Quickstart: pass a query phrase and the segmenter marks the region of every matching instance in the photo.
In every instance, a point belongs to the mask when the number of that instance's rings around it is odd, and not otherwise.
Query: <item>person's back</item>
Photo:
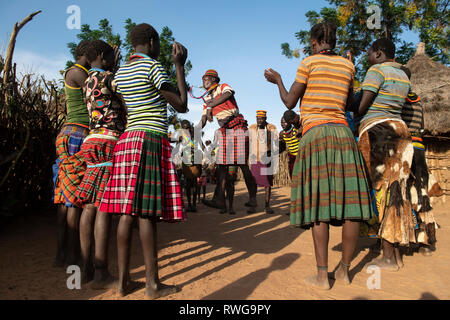
[[[167,73],[159,62],[144,54],[140,53],[138,58],[120,67],[116,74],[115,79],[119,92],[122,96],[127,106],[128,114],[128,123],[126,131],[135,130],[149,130],[164,134],[167,134],[168,125],[167,118],[167,102],[161,94],[160,91],[162,84],[167,81]]]
[[[389,61],[374,65],[369,69],[363,82],[362,89],[376,93],[376,97],[371,105],[360,121],[359,129],[360,133],[369,126],[373,124],[386,119],[401,120],[402,108],[404,107],[406,98],[410,89],[410,82],[405,72],[401,69],[402,65],[395,62]]]
[[[301,116],[304,134],[308,130],[316,125],[327,123],[339,123],[346,124],[345,108],[349,91],[353,77],[355,68],[352,62],[340,56],[332,54],[321,54],[319,53],[306,58],[301,63],[297,72],[296,81],[307,84],[306,90],[301,102]]]

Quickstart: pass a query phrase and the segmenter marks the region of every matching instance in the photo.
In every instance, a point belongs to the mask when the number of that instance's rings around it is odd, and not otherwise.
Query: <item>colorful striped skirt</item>
[[[126,131],[119,139],[114,149],[113,166],[112,173],[102,199],[99,210],[104,212],[137,216],[147,218],[157,218],[164,221],[182,221],[186,219],[182,190],[176,173],[176,169],[171,159],[171,148],[170,143],[166,136],[150,131]]]
[[[85,139],[80,152],[84,159],[87,166],[83,179],[75,195],[83,205],[91,203],[98,207],[100,204],[101,200],[112,170],[112,164],[114,149],[120,134],[113,131],[105,130],[103,134],[91,134]]]
[[[249,144],[248,127],[247,122],[241,114],[240,114],[219,129],[219,147],[216,159],[218,165],[240,165],[247,164],[249,152]]]
[[[80,207],[81,204],[75,195],[76,191],[82,180],[86,167],[84,160],[80,152],[81,147],[85,138],[88,134],[90,129],[86,126],[75,124],[65,124],[56,139],[56,152],[58,156],[57,163],[55,166],[55,177],[54,204],[63,204],[68,207]]]
[[[351,131],[347,126],[327,124],[318,126],[311,129],[302,137],[293,170],[291,190],[290,221],[291,225],[308,229],[316,222],[325,222],[335,225],[341,225],[343,221],[347,219],[359,221],[367,220],[372,217],[369,188],[361,154]]]

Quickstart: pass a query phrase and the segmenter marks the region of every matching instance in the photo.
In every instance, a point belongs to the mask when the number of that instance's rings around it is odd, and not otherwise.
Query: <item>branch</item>
[[[16,40],[18,33],[24,25],[33,19],[33,17],[41,12],[41,10],[40,10],[31,14],[24,19],[18,24],[16,23],[13,28],[8,47],[4,65],[3,72],[3,86],[5,89],[7,85],[9,80],[12,64],[12,59],[15,47]]]

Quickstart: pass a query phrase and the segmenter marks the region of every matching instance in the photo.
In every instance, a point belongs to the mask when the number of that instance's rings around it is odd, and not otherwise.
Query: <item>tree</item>
[[[131,30],[137,25],[129,17],[125,22],[125,30],[126,36],[124,42],[119,34],[113,33],[112,26],[106,18],[99,21],[99,29],[93,29],[87,24],[82,25],[81,30],[77,37],[80,41],[85,40],[96,40],[100,39],[105,41],[112,46],[117,45],[121,50],[121,63],[127,61],[133,52],[133,48],[129,37]],[[172,32],[169,27],[164,26],[160,34],[160,43],[161,51],[159,61],[163,66],[168,74],[170,80],[176,87],[176,73],[174,64],[172,58],[172,47],[175,40]],[[168,114],[169,123],[175,123],[180,121],[178,114],[169,104],[169,116]],[[67,44],[70,51],[74,57],[77,44],[73,42]],[[192,68],[192,63],[188,60],[185,65],[185,74],[187,75]],[[72,61],[67,61],[66,68],[70,67],[75,63]]]
[[[438,56],[441,62],[445,62],[442,56],[448,46],[448,27],[445,27],[444,21],[448,21],[448,12],[444,3],[450,1],[420,0],[413,1],[399,0],[374,0],[369,2],[354,0],[328,0],[331,6],[322,8],[319,12],[309,10],[305,15],[311,27],[315,24],[324,21],[334,22],[337,26],[337,39],[336,50],[338,54],[343,55],[349,50],[356,59],[355,63],[357,70],[356,79],[362,79],[368,66],[366,51],[373,41],[382,37],[387,37],[395,42],[397,49],[396,59],[400,63],[406,63],[412,56],[414,52],[413,43],[401,41],[401,34],[405,29],[417,30],[424,34],[419,37],[428,45],[428,52],[439,52]],[[311,54],[309,39],[310,35],[309,30],[299,30],[295,35],[303,49],[292,50],[287,42],[281,45],[282,54],[289,58],[300,57],[300,53],[307,55]],[[374,12],[368,10],[370,5],[377,5],[381,13],[380,28],[372,28],[367,22]],[[438,26],[434,33],[430,27],[430,20]],[[417,9],[421,2],[434,3]],[[440,36],[433,36],[436,32]]]
[[[426,53],[431,57],[447,65],[449,64],[450,60],[449,48],[450,40],[450,29],[448,26],[448,22],[450,19],[449,0],[442,1],[418,0],[407,1],[406,12],[409,24],[409,28],[419,33],[420,41],[424,42],[425,44]]]

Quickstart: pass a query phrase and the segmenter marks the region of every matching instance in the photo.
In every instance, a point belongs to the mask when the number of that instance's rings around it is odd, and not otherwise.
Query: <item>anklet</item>
[[[343,267],[348,268],[350,268],[350,264],[345,264],[341,259],[340,263]]]
[[[328,270],[328,266],[317,266],[317,268],[320,272],[322,270],[323,272],[323,270],[327,271]]]

